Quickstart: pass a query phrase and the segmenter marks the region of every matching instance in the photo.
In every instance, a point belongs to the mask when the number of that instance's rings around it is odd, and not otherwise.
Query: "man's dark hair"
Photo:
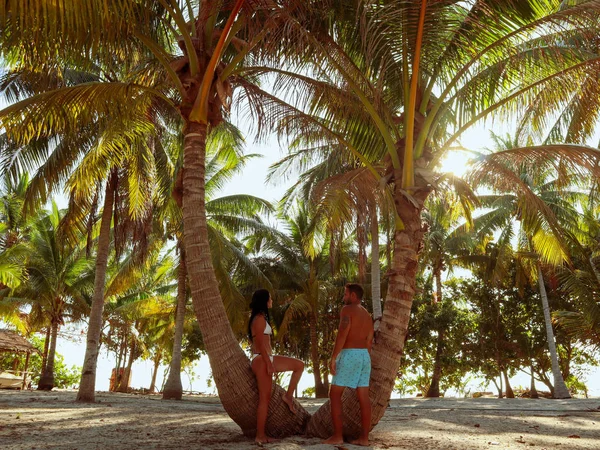
[[[361,285],[356,283],[347,283],[345,286],[346,290],[347,288],[351,293],[355,293],[357,297],[361,300],[362,300],[364,292],[364,291]]]

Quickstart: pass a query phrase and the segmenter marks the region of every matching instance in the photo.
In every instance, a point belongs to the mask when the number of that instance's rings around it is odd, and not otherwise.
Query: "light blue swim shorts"
[[[343,349],[336,359],[336,373],[333,377],[332,384],[338,386],[342,386],[351,388],[364,387],[368,387],[370,378],[371,368],[371,361],[369,353],[367,349]]]

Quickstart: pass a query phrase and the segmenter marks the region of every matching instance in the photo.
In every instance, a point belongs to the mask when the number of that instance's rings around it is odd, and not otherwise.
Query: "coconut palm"
[[[109,65],[138,62],[147,75],[141,83],[122,83],[120,96],[118,83],[110,84],[110,102],[99,105],[77,107],[79,127],[89,123],[89,119],[110,111],[116,102],[127,105],[123,100],[134,92],[151,99],[152,106],[167,105],[180,114],[183,122],[184,144],[183,209],[186,256],[193,303],[211,362],[214,377],[226,410],[247,435],[253,434],[256,397],[255,381],[248,362],[231,332],[226,313],[219,299],[219,290],[210,259],[205,207],[205,149],[209,128],[218,125],[229,106],[234,85],[245,86],[253,81],[244,77],[244,67],[241,63],[250,55],[260,58],[272,58],[283,45],[299,45],[300,16],[291,17],[292,12],[301,11],[302,2],[293,2],[289,5],[260,0],[249,2],[238,0],[232,5],[211,1],[203,2],[195,9],[192,2],[171,0],[157,3],[149,0],[133,4],[110,0],[94,0],[84,5],[64,4],[60,8],[46,0],[32,0],[35,5],[12,3],[2,10],[0,21],[4,32],[0,38],[5,56],[33,68],[46,61],[74,60],[81,65],[100,62]],[[267,425],[269,434],[282,435],[301,430],[307,414],[301,407],[295,416],[280,402],[270,420],[278,426]],[[51,48],[44,44],[36,45],[35,51],[25,43],[42,38],[54,41]],[[39,17],[30,11],[43,11],[47,20],[39,21]],[[47,129],[37,124],[35,134],[42,133]],[[24,29],[36,30],[36,34],[22,33]],[[8,126],[10,121],[3,120],[1,125]],[[56,34],[56,24],[63,31]],[[92,90],[97,91],[97,86],[87,86]],[[84,375],[93,373],[84,369]]]
[[[162,147],[149,138],[157,123],[164,123],[166,119],[158,120],[157,108],[152,108],[147,98],[134,92],[120,97],[109,97],[123,88],[123,82],[110,83],[111,78],[126,78],[127,69],[94,65],[87,70],[71,70],[52,68],[42,75],[24,65],[17,65],[4,77],[2,91],[13,104],[1,112],[5,123],[22,114],[31,119],[54,116],[32,136],[27,130],[31,123],[22,122],[23,127],[5,139],[1,157],[8,163],[2,167],[7,176],[15,177],[23,170],[31,170],[34,174],[27,190],[25,201],[29,210],[36,201],[45,201],[49,195],[65,185],[70,197],[70,208],[61,225],[66,231],[66,236],[71,239],[84,229],[88,234],[88,253],[90,253],[98,206],[104,189],[104,204],[97,243],[95,289],[88,330],[88,338],[78,398],[83,401],[94,401],[95,373],[100,339],[105,280],[110,243],[114,243],[118,256],[127,235],[134,234],[141,235],[151,217],[152,188],[160,189],[170,182],[169,172],[173,168],[161,153]],[[95,110],[86,122],[76,104],[83,101],[91,109]],[[96,113],[99,105],[107,106],[108,102],[115,106],[109,114]],[[115,223],[111,241],[111,222]]]
[[[598,212],[594,200],[590,197],[587,202],[583,202],[583,214],[579,217],[578,230],[575,237],[577,241],[572,244],[573,258],[573,265],[565,267],[558,273],[561,281],[561,288],[573,298],[577,306],[578,311],[558,311],[554,313],[554,317],[565,331],[585,344],[600,346],[600,306],[599,302],[600,282],[600,269],[598,263],[598,252],[599,248],[598,241]]]
[[[464,205],[447,193],[445,195],[430,197],[426,204],[423,214],[423,219],[429,228],[425,237],[422,264],[431,270],[435,286],[435,303],[434,308],[438,310],[439,317],[444,318],[444,302],[442,286],[442,274],[447,270],[452,270],[455,265],[460,265],[460,258],[473,247],[472,236],[469,232],[469,226],[471,221],[470,210],[476,200],[472,195],[471,202]],[[444,353],[444,346],[446,330],[443,319],[437,328],[437,345],[431,381],[425,397],[440,397],[440,380],[442,376],[442,364],[441,359]]]
[[[283,133],[311,136],[306,149],[349,152],[363,163],[377,179],[382,179],[373,164],[386,160],[387,170],[382,182],[392,183],[396,214],[395,247],[381,329],[374,349],[371,396],[374,425],[384,413],[399,364],[413,296],[419,256],[425,232],[420,220],[425,201],[440,178],[439,163],[467,130],[479,121],[492,116],[518,115],[532,100],[556,96],[556,103],[563,105],[579,88],[578,80],[597,72],[599,55],[592,42],[598,31],[600,5],[594,1],[567,3],[556,1],[518,1],[422,2],[349,2],[333,5],[322,17],[333,15],[337,20],[316,22],[313,34],[316,40],[310,60],[311,67],[300,72],[280,69],[276,94],[289,93],[287,104],[274,96],[262,97],[265,111],[274,111],[273,124]],[[598,152],[588,148],[546,146],[542,149],[521,149],[540,160],[579,160],[588,170],[594,167]],[[344,397],[346,435],[358,434],[357,400],[350,391]],[[329,435],[328,404],[310,419],[309,434]],[[544,116],[542,107],[536,109],[540,121]]]
[[[61,232],[60,225],[64,212],[59,211],[55,203],[52,203],[52,210],[42,215],[33,223],[24,266],[27,273],[27,280],[13,291],[13,295],[3,300],[23,306],[31,305],[30,315],[38,315],[46,318],[51,329],[48,355],[37,389],[50,390],[54,387],[54,362],[58,330],[68,316],[71,322],[81,322],[89,310],[88,300],[93,286],[93,272],[85,257],[85,243],[82,238],[78,246],[72,247]]]
[[[207,144],[206,189],[209,239],[213,266],[216,274],[222,299],[234,333],[239,336],[245,333],[246,323],[246,299],[231,275],[242,269],[251,279],[263,284],[269,282],[260,271],[246,255],[244,247],[240,240],[243,236],[255,233],[268,234],[271,230],[260,220],[260,214],[269,213],[274,208],[267,202],[251,195],[234,195],[223,197],[218,197],[218,191],[241,171],[248,161],[257,155],[243,155],[243,140],[237,129],[230,124],[224,123],[213,129]],[[183,244],[183,228],[180,204],[182,197],[181,187],[178,183],[173,194],[179,205],[169,204],[169,229],[177,237],[179,254],[178,289],[173,354],[168,378],[163,390],[163,399],[181,399],[182,394],[181,373],[181,344],[186,297],[187,299],[185,250]],[[177,146],[174,158],[181,160],[181,146]]]
[[[574,234],[578,229],[578,212],[574,206],[584,197],[575,184],[584,180],[578,167],[561,167],[559,171],[551,166],[541,166],[525,160],[526,154],[512,148],[515,143],[508,138],[494,137],[499,148],[493,159],[483,155],[471,174],[474,184],[483,184],[491,187],[497,192],[492,195],[481,197],[482,206],[492,209],[477,219],[479,232],[490,233],[502,230],[501,240],[510,245],[509,241],[515,234],[519,239],[519,245],[524,254],[533,256],[535,261],[530,278],[537,281],[544,311],[545,324],[554,380],[554,389],[553,394],[555,398],[570,398],[570,394],[564,382],[559,364],[544,278],[543,263],[559,265],[570,260],[569,237],[574,241]]]

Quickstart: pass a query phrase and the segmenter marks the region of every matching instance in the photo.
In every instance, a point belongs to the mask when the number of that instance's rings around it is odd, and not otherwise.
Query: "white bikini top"
[[[268,322],[267,322],[265,326],[264,334],[267,335],[272,335],[272,329]]]

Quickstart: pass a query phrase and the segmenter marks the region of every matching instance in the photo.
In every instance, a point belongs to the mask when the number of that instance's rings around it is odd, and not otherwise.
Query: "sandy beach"
[[[241,450],[257,448],[253,441],[244,437],[238,427],[229,418],[216,397],[185,396],[183,401],[162,401],[158,395],[141,395],[106,393],[97,394],[97,404],[80,404],[75,402],[75,392],[0,391],[0,449],[182,449],[187,448],[204,449]],[[540,449],[600,449],[600,399],[554,400],[504,399],[483,398],[479,399],[393,399],[383,419],[372,432],[372,449],[442,449],[446,450],[535,448]],[[320,439],[296,436],[265,446],[271,449],[291,450],[302,449],[324,450],[335,448],[320,443]],[[323,401],[306,399],[300,402],[312,413]],[[359,449],[349,444],[338,448]]]

